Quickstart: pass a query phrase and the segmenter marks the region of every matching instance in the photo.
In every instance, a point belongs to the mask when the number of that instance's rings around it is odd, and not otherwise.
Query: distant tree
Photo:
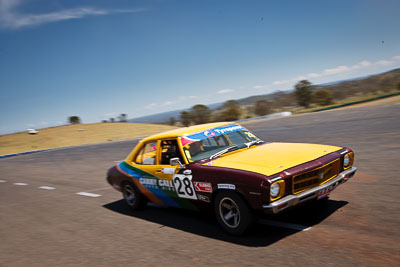
[[[190,113],[192,121],[196,124],[201,124],[209,122],[210,120],[211,111],[210,110],[207,106],[200,104],[199,104],[192,107]]]
[[[269,104],[271,109],[278,109],[295,105],[296,101],[295,96],[295,92],[289,92],[277,91],[272,94],[272,100]]]
[[[312,85],[309,81],[305,80],[301,80],[303,81],[299,81],[295,86],[295,93],[298,104],[303,107],[308,108],[312,100]]]
[[[184,111],[182,111],[180,115],[181,121],[183,125],[187,127],[188,126],[191,124],[191,120],[192,120],[190,112]]]
[[[81,123],[81,121],[79,117],[80,116],[70,116],[68,119],[69,123],[73,124],[77,124]]]
[[[109,121],[105,120],[102,120],[102,123],[107,123]]]
[[[224,103],[222,106],[222,108],[226,109],[227,108],[236,107],[240,107],[240,103],[238,101],[234,100],[229,100],[225,102]]]
[[[122,115],[121,113],[118,117],[119,122],[127,122],[127,114],[122,113]]]
[[[313,102],[321,106],[324,106],[329,105],[333,103],[333,97],[331,91],[325,89],[321,89],[316,91],[312,93]]]
[[[263,116],[269,114],[270,112],[270,107],[271,103],[269,101],[265,100],[260,100],[256,102],[254,108],[254,113],[259,116]]]
[[[397,85],[397,89],[400,90],[400,81]]]
[[[111,118],[109,119],[111,123],[114,123],[115,122],[115,118]]]
[[[170,117],[169,120],[168,124],[172,126],[174,126],[176,122],[176,121],[174,117]]]
[[[238,120],[240,117],[242,113],[241,107],[239,102],[235,100],[227,100],[223,105],[223,110],[221,113],[220,118],[225,121],[231,121]]]

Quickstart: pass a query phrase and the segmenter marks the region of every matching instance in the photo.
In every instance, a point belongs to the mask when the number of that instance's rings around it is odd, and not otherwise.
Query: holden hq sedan
[[[117,190],[121,191],[127,205],[134,210],[143,208],[148,201],[156,204],[195,210],[213,209],[218,222],[225,231],[238,236],[245,232],[251,224],[255,215],[261,212],[276,214],[309,201],[327,198],[332,190],[352,177],[358,168],[352,166],[354,161],[354,152],[348,148],[328,145],[266,142],[260,139],[239,124],[226,122],[199,125],[177,129],[148,137],[140,141],[124,161],[109,169],[106,180]]]

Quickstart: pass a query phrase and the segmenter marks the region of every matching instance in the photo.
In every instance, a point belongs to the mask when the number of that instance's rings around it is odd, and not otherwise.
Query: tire
[[[122,185],[122,189],[123,199],[124,197],[126,205],[132,210],[140,210],[144,208],[147,202],[147,201],[144,195],[140,193],[136,186],[131,182],[124,182]]]
[[[241,196],[234,192],[228,191],[222,191],[217,194],[214,203],[214,208],[216,217],[218,222],[223,229],[227,232],[233,235],[243,235],[252,223],[254,216],[246,203]]]

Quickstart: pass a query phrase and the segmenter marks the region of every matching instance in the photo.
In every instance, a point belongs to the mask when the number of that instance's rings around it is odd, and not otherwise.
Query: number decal
[[[174,185],[177,184],[179,184],[177,189],[176,190],[178,193],[178,195],[183,194],[185,193],[181,191],[182,185],[182,184],[181,180],[177,177],[175,177],[174,181]]]
[[[248,137],[256,139],[256,136],[253,134],[247,131],[244,132]]]
[[[183,180],[185,187],[185,191],[188,195],[193,196],[194,192],[192,188],[192,185],[190,181],[186,176]]]
[[[197,199],[197,197],[195,193],[192,181],[192,176],[190,175],[175,174],[173,180],[173,182],[176,192],[180,198]]]

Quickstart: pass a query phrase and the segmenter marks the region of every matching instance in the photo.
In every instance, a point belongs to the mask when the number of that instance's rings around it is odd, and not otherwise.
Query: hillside
[[[397,87],[400,82],[400,68],[386,72],[374,75],[367,76],[355,78],[348,80],[332,82],[325,84],[318,85],[314,85],[314,90],[321,89],[326,89],[332,91],[334,98],[339,100],[349,96],[354,95],[358,93],[367,93],[379,90],[385,92],[392,90]],[[273,100],[285,93],[287,95],[294,91],[294,89],[290,89],[281,92],[269,94],[251,96],[236,100],[242,105],[249,105],[254,103],[259,100]]]
[[[328,84],[314,85],[313,90],[326,89],[331,91],[335,100],[338,101],[353,96],[374,93],[378,94],[388,92],[396,88],[400,82],[400,68],[383,73],[345,80],[327,83]],[[278,112],[282,111],[286,111],[285,107],[294,107],[297,105],[294,95],[294,89],[289,89],[285,91],[278,91],[274,93],[251,96],[237,100],[241,106],[250,106],[255,104],[259,100],[268,100],[271,104],[271,108]],[[190,108],[155,114],[137,118],[131,119],[128,122],[157,123],[164,123],[168,122],[169,118],[173,117],[178,120],[182,111],[189,111]],[[217,109],[224,103],[214,103],[216,104],[206,105],[211,109]]]
[[[135,123],[154,123],[163,124],[169,121],[169,118],[173,117],[175,118],[179,118],[182,111],[188,111],[191,109],[189,108],[185,109],[183,109],[166,112],[154,114],[146,116],[130,119],[129,118],[128,122]],[[217,103],[213,104],[207,105],[209,109],[215,109],[222,105],[224,103]]]
[[[372,75],[363,79],[356,79],[342,82],[335,84],[324,86],[316,86],[317,89],[326,89],[332,91],[334,98],[339,100],[344,98],[350,95],[362,94],[379,91],[388,92],[393,89],[397,87],[400,82],[400,68],[398,68],[387,72],[375,75]]]

